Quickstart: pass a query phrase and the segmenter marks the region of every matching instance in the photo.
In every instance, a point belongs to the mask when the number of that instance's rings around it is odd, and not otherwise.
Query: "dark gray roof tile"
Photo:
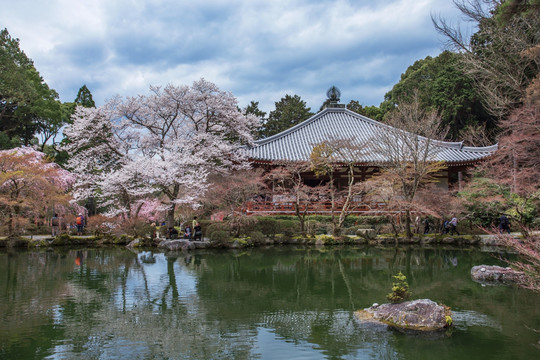
[[[254,161],[308,161],[314,146],[326,140],[333,139],[354,139],[358,143],[368,143],[368,149],[362,157],[361,162],[370,163],[383,161],[380,155],[373,151],[369,151],[369,143],[375,140],[379,132],[389,130],[389,126],[343,108],[327,108],[301,123],[276,135],[256,141],[254,146],[248,149],[249,157]],[[438,150],[436,154],[436,160],[441,160],[450,164],[467,163],[473,162],[489,156],[497,149],[497,145],[485,147],[471,147],[463,146],[462,142],[449,142],[437,141]]]

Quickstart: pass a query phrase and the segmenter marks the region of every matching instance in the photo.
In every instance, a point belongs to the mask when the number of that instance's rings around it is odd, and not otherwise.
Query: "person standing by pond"
[[[202,241],[202,229],[199,223],[197,221],[197,223],[193,230],[194,231],[193,235],[193,239],[195,242],[198,238],[199,241]]]
[[[85,218],[82,213],[79,213],[76,219],[77,235],[83,235],[83,231],[86,224]]]
[[[450,235],[453,235],[454,233],[454,232],[458,235],[460,235],[458,231],[457,230],[458,219],[454,216],[450,221],[449,223],[450,227]]]
[[[424,226],[424,234],[428,234],[430,230],[430,221],[429,217],[426,217],[423,222]]]
[[[507,232],[507,234],[510,234],[510,225],[508,217],[504,214],[502,214],[500,218],[500,220],[499,229],[500,233]]]
[[[192,237],[192,233],[191,228],[189,225],[186,225],[184,232],[184,237],[189,240],[191,241]]]
[[[59,215],[55,213],[51,220],[51,222],[52,236],[55,237],[59,235],[60,225],[60,220],[58,216]]]

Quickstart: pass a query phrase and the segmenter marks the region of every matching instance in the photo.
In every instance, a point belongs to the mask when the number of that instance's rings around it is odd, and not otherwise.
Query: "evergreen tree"
[[[246,115],[250,114],[254,115],[261,120],[265,118],[266,114],[266,112],[260,110],[258,106],[260,102],[252,101],[251,101],[249,105],[243,110],[244,115]]]
[[[376,106],[367,106],[363,107],[357,100],[351,100],[346,106],[346,108],[359,114],[378,121],[382,121],[384,115],[384,111],[380,108]]]
[[[430,111],[434,110],[439,112],[443,126],[448,126],[449,130],[448,136],[452,139],[459,139],[462,132],[468,128],[480,125],[489,130],[494,129],[496,125],[496,119],[487,113],[484,107],[471,79],[466,76],[459,66],[460,54],[445,51],[433,59],[430,55],[424,59],[416,61],[413,65],[409,66],[399,81],[385,96],[385,100],[381,105],[382,109],[392,109],[401,101],[410,101],[412,95],[417,91],[421,108]]]
[[[287,95],[278,102],[275,102],[275,111],[270,112],[268,120],[263,125],[260,132],[260,137],[267,137],[281,132],[307,119],[313,115],[310,111],[311,109],[307,107],[305,101],[301,100],[300,96],[296,95],[293,96]]]
[[[93,99],[92,95],[90,91],[86,85],[83,85],[79,90],[75,99],[74,102],[76,105],[80,105],[84,107],[91,108],[95,108],[95,103]]]
[[[57,100],[59,96],[54,89],[50,89],[38,72],[35,68],[33,63],[19,47],[19,40],[11,37],[7,29],[0,30],[0,148],[10,148],[22,144],[27,145],[38,142],[35,135],[40,135],[43,149],[45,143],[54,136],[61,126],[63,115],[61,103]]]
[[[478,31],[471,36],[461,32],[461,28],[450,24],[443,18],[433,18],[436,29],[445,37],[449,46],[460,53],[459,64],[464,74],[472,79],[475,89],[481,96],[482,101],[486,109],[497,118],[504,119],[515,109],[523,105],[523,101],[527,96],[527,89],[538,77],[540,73],[540,62],[537,57],[531,57],[531,52],[536,52],[540,45],[540,0],[473,0],[463,1],[453,0],[456,6],[466,21],[477,27]]]

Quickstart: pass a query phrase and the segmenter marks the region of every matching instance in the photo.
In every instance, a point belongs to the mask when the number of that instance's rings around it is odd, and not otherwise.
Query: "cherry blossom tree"
[[[70,198],[66,193],[74,179],[69,172],[52,163],[48,162],[45,154],[26,147],[0,151],[0,220],[6,222],[9,236],[15,235],[18,229],[17,224],[26,222],[28,218],[46,215],[42,212],[53,207],[68,206]]]
[[[203,210],[214,212],[219,211],[223,211],[226,216],[226,221],[229,226],[231,232],[237,236],[240,234],[243,225],[247,223],[256,221],[255,219],[246,215],[245,208],[247,203],[262,194],[266,193],[266,185],[262,173],[262,169],[255,169],[251,169],[236,171],[231,174],[224,176],[220,174],[211,174],[210,179],[212,186],[206,193]]]
[[[274,183],[274,192],[280,193],[292,198],[293,200],[295,215],[298,219],[300,224],[300,230],[302,234],[306,233],[306,226],[307,216],[320,199],[327,195],[329,191],[328,186],[309,186],[305,184],[303,175],[311,170],[311,164],[308,162],[284,162],[265,176]]]
[[[208,176],[214,172],[225,174],[234,169],[241,169],[249,167],[243,146],[251,144],[253,131],[260,123],[254,115],[243,115],[239,110],[236,100],[232,94],[218,89],[216,85],[202,79],[189,86],[150,87],[151,94],[123,99],[119,97],[113,98],[100,108],[77,108],[72,125],[64,131],[71,141],[64,148],[73,155],[67,165],[78,175],[75,194],[76,198],[81,199],[96,194],[101,205],[106,207],[111,214],[123,213],[126,217],[133,216],[130,205],[143,199],[161,198],[170,226],[174,221],[174,212],[178,204],[194,204],[201,198],[209,185]]]

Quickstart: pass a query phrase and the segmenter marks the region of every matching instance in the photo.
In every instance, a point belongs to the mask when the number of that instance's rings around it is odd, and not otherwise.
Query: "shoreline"
[[[63,234],[54,238],[49,235],[28,235],[11,238],[0,237],[0,248],[46,248],[62,246],[110,246],[125,246],[131,248],[159,248],[172,251],[179,250],[187,251],[191,250],[215,248],[228,249],[239,249],[266,246],[296,245],[319,246],[354,245],[382,246],[387,247],[391,246],[412,245],[429,247],[442,245],[464,247],[483,247],[499,249],[507,248],[496,235],[464,235],[456,236],[433,234],[413,236],[410,240],[403,236],[397,238],[393,235],[384,234],[368,239],[356,236],[343,236],[336,238],[330,235],[295,236],[285,237],[279,234],[265,237],[256,241],[248,237],[233,238],[225,241],[212,241],[206,238],[201,241],[190,241],[186,239],[177,239],[173,240],[161,238],[152,239],[148,238],[135,238],[125,235],[119,236],[103,235],[99,236],[89,235],[78,236]],[[519,236],[513,233],[514,237]]]

